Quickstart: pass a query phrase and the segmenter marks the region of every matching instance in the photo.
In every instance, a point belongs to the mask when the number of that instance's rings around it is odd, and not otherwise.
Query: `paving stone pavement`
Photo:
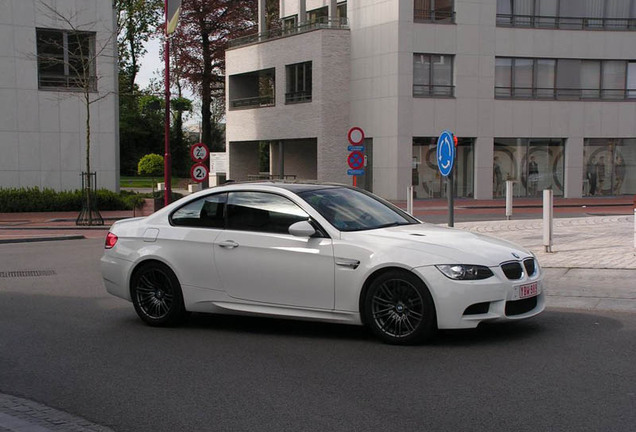
[[[87,420],[36,402],[5,394],[0,393],[0,432],[115,432],[107,427],[95,424]]]

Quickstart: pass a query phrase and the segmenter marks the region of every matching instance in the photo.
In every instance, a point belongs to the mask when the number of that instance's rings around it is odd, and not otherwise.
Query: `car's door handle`
[[[227,241],[220,242],[219,245],[220,247],[228,249],[232,249],[238,247],[239,245],[238,243],[232,240],[225,240]]]

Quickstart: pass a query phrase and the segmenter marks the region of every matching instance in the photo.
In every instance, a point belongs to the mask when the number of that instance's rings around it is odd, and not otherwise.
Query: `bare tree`
[[[95,204],[95,198],[92,192],[94,184],[91,171],[91,106],[114,93],[112,91],[100,94],[97,91],[97,58],[114,57],[114,41],[116,37],[116,30],[108,29],[102,33],[108,36],[97,42],[96,22],[79,23],[81,14],[79,10],[61,11],[42,1],[40,6],[45,16],[62,24],[63,32],[52,30],[38,30],[37,57],[40,74],[40,87],[46,87],[69,90],[63,96],[78,97],[85,111],[85,171],[82,178],[84,198],[83,207],[76,221],[77,225],[103,225],[103,220]]]

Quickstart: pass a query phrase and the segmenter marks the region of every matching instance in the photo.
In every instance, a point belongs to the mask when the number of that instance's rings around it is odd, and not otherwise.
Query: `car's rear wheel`
[[[153,262],[144,265],[136,270],[131,280],[131,295],[135,310],[140,318],[149,325],[156,326],[167,326],[179,324],[186,318],[187,314],[184,304],[181,288],[177,278],[170,268],[160,262]]]
[[[367,291],[364,302],[365,322],[376,335],[385,342],[393,344],[411,344],[425,341],[434,333],[436,326],[435,307],[429,291],[423,282],[413,274],[405,271],[393,270],[381,275],[372,282]]]

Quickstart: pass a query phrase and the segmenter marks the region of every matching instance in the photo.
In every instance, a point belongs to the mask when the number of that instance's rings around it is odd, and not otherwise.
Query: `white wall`
[[[67,25],[44,7],[39,0],[0,1],[0,101],[0,182],[0,188],[37,186],[65,190],[78,189],[81,185],[80,172],[85,170],[85,127],[86,115],[84,105],[79,99],[80,93],[38,89],[38,79],[36,49],[36,28],[69,29]],[[74,17],[73,23],[81,29],[97,32],[97,50],[104,46],[103,55],[97,59],[98,91],[92,96],[105,98],[91,106],[91,170],[98,173],[98,186],[114,190],[118,189],[119,171],[117,80],[113,34],[114,24],[112,3],[107,1],[48,0],[44,3],[54,7],[65,17]]]

